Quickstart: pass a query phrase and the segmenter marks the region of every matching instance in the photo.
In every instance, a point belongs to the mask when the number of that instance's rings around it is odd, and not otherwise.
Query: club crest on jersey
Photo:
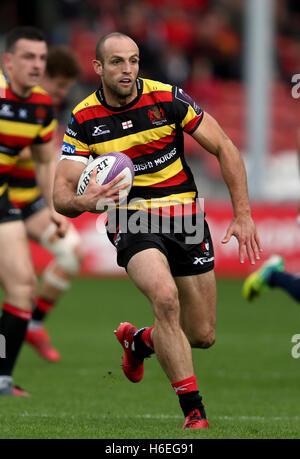
[[[38,106],[37,108],[36,106],[35,112],[36,122],[39,123],[43,123],[45,120],[47,116],[47,110],[46,108],[42,106]]]
[[[153,105],[148,111],[148,116],[153,125],[161,125],[162,123],[167,121],[165,115],[164,110],[158,105]]]

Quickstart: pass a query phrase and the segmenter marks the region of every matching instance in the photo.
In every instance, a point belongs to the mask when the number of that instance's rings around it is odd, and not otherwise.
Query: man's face
[[[138,75],[139,67],[139,51],[134,41],[128,38],[111,37],[104,43],[103,52],[103,64],[100,64],[99,71],[104,89],[106,88],[113,97],[120,98],[129,98],[134,95],[135,95],[136,87],[135,83]]]
[[[46,72],[43,78],[42,77],[41,85],[50,95],[52,99],[54,107],[61,105],[74,81],[72,78],[68,78],[63,76],[50,77]]]
[[[39,84],[46,68],[47,50],[46,42],[26,39],[19,39],[16,43],[13,51],[5,54],[5,68],[9,75],[9,78],[15,82],[20,87],[27,89],[31,88]]]

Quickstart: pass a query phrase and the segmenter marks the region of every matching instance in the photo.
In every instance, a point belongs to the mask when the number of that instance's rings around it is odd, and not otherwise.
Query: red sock
[[[36,301],[36,306],[40,311],[44,313],[48,313],[52,308],[53,310],[54,302],[52,301],[46,300],[45,298],[39,297]]]
[[[141,338],[145,345],[151,349],[154,350],[153,342],[152,341],[151,337],[151,333],[154,328],[154,326],[153,326],[144,330],[141,335]]]
[[[32,319],[36,321],[42,321],[53,308],[54,306],[54,302],[41,297],[38,297],[36,301],[36,305],[33,312]]]
[[[25,321],[26,322],[30,321],[32,315],[32,311],[30,310],[31,311],[21,309],[10,304],[5,302],[3,302],[2,306],[2,310],[7,312],[13,316],[14,316]]]
[[[175,391],[176,394],[179,395],[185,394],[189,392],[196,391],[198,390],[197,385],[196,377],[197,376],[193,375],[192,376],[177,382],[171,383],[172,386]]]

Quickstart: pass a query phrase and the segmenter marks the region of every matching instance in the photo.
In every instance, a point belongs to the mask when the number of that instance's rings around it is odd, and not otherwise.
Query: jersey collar
[[[139,78],[137,78],[136,82],[137,90],[137,94],[136,98],[132,100],[129,104],[119,107],[114,107],[107,104],[105,99],[103,89],[101,84],[99,88],[96,92],[96,95],[100,103],[111,111],[115,112],[119,112],[132,108],[139,100],[143,92],[143,80]]]

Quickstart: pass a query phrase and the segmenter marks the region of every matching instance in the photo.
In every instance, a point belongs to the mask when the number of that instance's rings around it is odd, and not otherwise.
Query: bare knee
[[[215,328],[211,328],[207,330],[200,330],[190,333],[188,333],[188,339],[192,348],[210,348],[215,342],[216,337],[215,336]]]
[[[155,315],[155,319],[164,324],[171,326],[175,323],[179,323],[179,305],[178,292],[176,287],[170,286],[172,287],[162,289],[158,291],[153,302],[154,309]]]
[[[20,273],[18,277],[13,279],[12,278],[13,282],[10,280],[5,281],[3,286],[5,291],[5,295],[6,301],[22,309],[30,310],[36,298],[37,294],[37,280],[34,272]]]

